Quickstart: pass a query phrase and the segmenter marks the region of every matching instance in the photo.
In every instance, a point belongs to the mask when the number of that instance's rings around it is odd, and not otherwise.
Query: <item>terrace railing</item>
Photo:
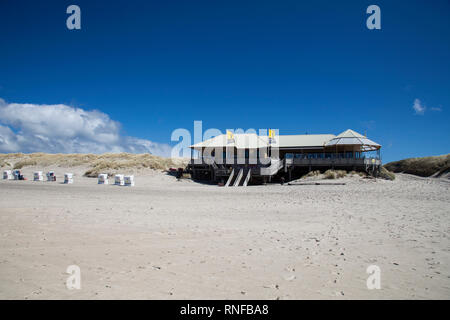
[[[353,166],[376,165],[381,165],[381,160],[373,158],[313,158],[307,159],[309,158],[286,158],[286,165],[289,166],[293,165],[296,166],[328,166],[332,165],[341,166]]]
[[[210,165],[214,167],[224,165],[222,166],[231,165],[246,165],[265,166],[270,165],[272,159],[269,158],[265,159],[266,164],[260,163],[259,159],[253,159],[238,157],[240,158],[229,158],[217,159],[214,157],[203,157],[200,159],[191,159],[191,164]]]

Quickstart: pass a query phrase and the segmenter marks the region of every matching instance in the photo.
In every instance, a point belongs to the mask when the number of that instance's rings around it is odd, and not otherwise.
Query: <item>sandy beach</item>
[[[426,299],[450,299],[450,184],[448,180],[398,174],[396,181],[374,180],[355,177],[336,180],[347,185],[275,185],[228,188],[196,183],[186,179],[180,181],[160,171],[144,170],[136,173],[136,187],[97,185],[97,179],[82,177],[85,168],[55,168],[59,182],[12,181],[0,180],[0,299]],[[77,264],[81,270],[81,290],[66,289],[66,267]],[[381,290],[368,290],[366,268],[375,264],[381,269]],[[73,185],[60,184],[64,172],[75,172]],[[30,179],[34,170],[50,169],[27,167],[22,171]]]

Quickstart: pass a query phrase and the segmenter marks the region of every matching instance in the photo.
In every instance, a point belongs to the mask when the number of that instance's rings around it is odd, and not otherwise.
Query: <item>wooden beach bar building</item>
[[[264,183],[281,179],[288,181],[295,179],[313,170],[320,170],[335,169],[363,171],[376,176],[381,167],[380,145],[355,131],[349,129],[336,136],[329,134],[281,135],[275,135],[271,129],[268,136],[261,136],[254,133],[233,134],[229,132],[190,146],[191,150],[191,159],[188,169],[193,179],[220,182],[227,186],[245,186],[249,183]]]

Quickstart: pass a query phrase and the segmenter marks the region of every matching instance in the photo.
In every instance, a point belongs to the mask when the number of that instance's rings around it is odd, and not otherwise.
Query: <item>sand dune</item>
[[[112,175],[119,172],[136,172],[143,169],[167,170],[171,167],[183,167],[187,165],[187,159],[177,159],[165,158],[148,154],[115,153],[105,154],[58,154],[36,153],[29,154],[18,153],[14,154],[0,154],[0,167],[3,169],[20,169],[33,166],[37,168],[51,168],[64,167],[71,172],[70,168],[76,168],[83,167],[85,171],[83,175],[90,177],[96,177],[101,173],[107,173]]]
[[[410,158],[398,161],[387,163],[384,167],[390,171],[397,173],[399,172],[413,174],[418,176],[427,177],[432,176],[439,177],[450,178],[450,154],[445,155],[425,157],[419,158]]]
[[[58,176],[69,170],[75,173],[74,185],[63,185],[58,182],[0,181],[0,299],[189,299],[351,299],[399,299],[450,298],[450,211],[450,184],[443,179],[421,178],[400,173],[394,181],[364,179],[357,176],[342,178],[346,185],[283,185],[275,185],[229,188],[201,184],[186,180],[179,181],[159,171],[142,168],[136,178],[136,186],[131,188],[96,184],[96,180],[82,176],[90,166],[54,167]],[[77,264],[81,269],[81,290],[68,290],[65,286],[67,265]],[[381,290],[368,290],[366,286],[368,265],[378,265],[381,270]],[[23,172],[28,176],[39,167],[24,167]]]

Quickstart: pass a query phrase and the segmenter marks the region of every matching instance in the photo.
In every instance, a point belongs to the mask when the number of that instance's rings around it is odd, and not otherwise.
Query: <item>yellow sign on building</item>
[[[234,135],[231,131],[227,130],[227,139],[228,141],[233,140],[234,140]]]

